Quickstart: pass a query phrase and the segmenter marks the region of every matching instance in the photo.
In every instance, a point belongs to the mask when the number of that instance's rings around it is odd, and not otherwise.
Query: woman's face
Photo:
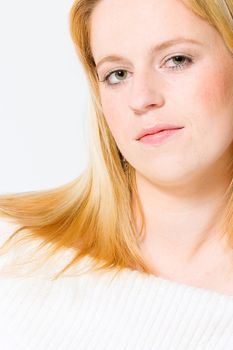
[[[215,169],[222,159],[231,160],[230,146],[233,140],[233,57],[216,29],[191,11],[179,0],[102,0],[93,11],[91,25],[91,46],[100,81],[99,86],[103,112],[119,149],[130,164],[136,169],[136,173],[154,183],[163,184],[181,183],[201,174],[208,169]],[[154,127],[159,124],[173,124],[184,128],[160,144],[146,144],[137,140],[138,133],[144,128]],[[177,41],[160,48],[152,48],[172,40]],[[105,56],[121,56],[110,59],[102,61]],[[108,74],[108,79],[102,82]]]

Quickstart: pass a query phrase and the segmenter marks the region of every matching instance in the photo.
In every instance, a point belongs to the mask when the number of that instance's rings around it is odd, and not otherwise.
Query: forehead
[[[124,53],[129,52],[132,47],[141,50],[143,44],[146,48],[147,47],[160,42],[184,35],[203,42],[210,45],[211,41],[216,39],[217,31],[210,24],[195,14],[179,0],[101,0],[92,13],[90,25],[90,41],[93,54],[96,58],[113,51],[123,55]]]

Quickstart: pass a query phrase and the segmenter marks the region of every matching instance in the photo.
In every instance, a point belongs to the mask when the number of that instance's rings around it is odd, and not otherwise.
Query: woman
[[[28,247],[38,268],[45,267],[43,274],[60,265],[65,264],[53,280],[40,280],[38,271],[35,279],[26,278],[10,279],[10,272],[6,269],[7,259],[2,263],[1,296],[2,333],[0,337],[8,349],[214,349],[229,350],[233,348],[233,290],[232,175],[233,106],[233,5],[231,0],[206,1],[184,0],[79,0],[74,3],[71,13],[71,28],[72,36],[89,81],[93,105],[90,140],[90,160],[87,169],[79,178],[64,186],[51,191],[0,196],[1,217],[20,226],[2,248],[2,254],[13,252],[20,262],[19,268],[10,258],[10,269],[17,267],[17,276],[22,277],[22,261]],[[68,278],[62,278],[69,269],[73,269]],[[51,266],[43,264],[56,257]],[[85,273],[79,274],[79,267],[84,267]],[[73,258],[66,262],[66,253]],[[27,268],[30,262],[28,256],[25,261]]]

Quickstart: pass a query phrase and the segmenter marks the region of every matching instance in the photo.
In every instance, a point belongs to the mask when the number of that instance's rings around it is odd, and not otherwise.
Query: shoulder
[[[15,230],[20,226],[14,223],[1,218],[0,219],[0,245],[2,245],[15,231]]]
[[[6,220],[0,218],[0,244],[2,245],[15,231],[18,227],[19,226],[14,223],[12,223]]]

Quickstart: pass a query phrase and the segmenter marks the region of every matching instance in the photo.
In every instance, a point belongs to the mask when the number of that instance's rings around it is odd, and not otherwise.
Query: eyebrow
[[[153,54],[154,53],[159,52],[171,46],[181,43],[190,43],[198,45],[203,45],[202,43],[194,39],[190,38],[179,37],[177,38],[176,38],[163,42],[151,47],[149,50],[149,54]],[[120,62],[125,61],[125,58],[121,56],[117,55],[111,55],[103,57],[96,65],[96,69],[97,68],[101,67],[99,66],[106,62]]]

